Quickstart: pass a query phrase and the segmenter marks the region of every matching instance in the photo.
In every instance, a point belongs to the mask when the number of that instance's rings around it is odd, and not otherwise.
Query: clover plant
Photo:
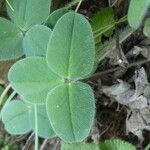
[[[27,50],[25,44],[23,44],[23,40],[27,33],[28,36],[28,29],[30,36],[32,31],[34,32],[35,30],[41,34],[37,35],[39,40],[42,40],[44,35],[46,39],[47,37],[48,36],[44,34],[43,30],[50,30],[42,25],[38,29],[35,25],[35,28],[34,25],[39,24],[43,24],[41,23],[45,22],[49,15],[50,9],[51,0],[8,0],[8,1],[10,5],[7,4],[7,13],[11,20],[8,20],[0,17],[0,60],[7,60],[19,58],[25,54],[30,56],[32,54],[34,54],[34,49],[30,50],[32,49]],[[30,30],[31,26],[32,27],[36,29],[31,31]],[[33,52],[29,55],[29,50]],[[35,36],[34,33],[33,34],[30,38],[32,38],[32,36]],[[35,41],[31,41],[33,42],[37,42],[36,39]],[[44,51],[46,51],[45,48]],[[42,48],[41,51],[43,50]]]
[[[88,135],[91,129],[94,120],[95,110],[95,102],[93,90],[88,84],[83,82],[82,80],[88,77],[94,71],[95,58],[95,38],[100,38],[101,38],[102,34],[108,35],[112,35],[114,27],[118,22],[115,22],[112,8],[107,8],[93,18],[92,28],[84,16],[72,11],[67,10],[64,8],[58,9],[49,15],[51,0],[9,0],[10,5],[7,4],[7,11],[11,21],[0,17],[0,60],[8,60],[18,58],[25,54],[27,58],[17,61],[11,68],[8,74],[8,78],[14,91],[7,101],[2,110],[0,115],[7,131],[11,134],[17,135],[31,132],[35,132],[35,150],[38,150],[38,137],[49,138],[56,136],[59,136],[63,142],[69,143],[82,142]],[[106,18],[105,15],[109,16],[102,25],[99,21],[97,24],[97,19],[102,18],[100,19]],[[19,95],[20,100],[14,98],[16,91]],[[91,145],[91,148],[98,148],[96,144],[96,147]],[[82,146],[87,148],[87,146],[83,145]],[[93,33],[94,32],[95,37],[94,39]]]
[[[52,126],[52,129],[47,129],[46,133],[53,136],[52,131],[64,141],[70,143],[77,142],[81,142],[89,133],[93,123],[95,112],[95,104],[93,91],[89,85],[80,81],[81,80],[89,76],[93,69],[95,58],[95,47],[92,29],[88,21],[81,15],[72,11],[70,11],[61,17],[56,24],[52,32],[48,32],[51,36],[48,43],[46,57],[34,56],[22,59],[13,65],[9,71],[8,78],[14,90],[18,92],[25,101],[13,101],[6,107],[2,114],[3,121],[5,125],[6,130],[11,133],[18,134],[34,131],[36,135],[43,136],[43,122],[40,127],[38,120],[43,120],[38,117],[41,112],[40,105],[45,105],[49,120],[49,124],[45,123],[48,127]],[[27,49],[31,48],[35,48],[38,53],[40,53],[39,47],[36,49],[36,46],[32,44],[32,38],[25,37],[26,44]],[[36,32],[36,28],[42,27],[38,25],[35,29],[30,29],[30,32],[34,32],[34,34],[40,34]],[[29,123],[24,129],[24,122]],[[41,48],[45,46],[43,42],[40,46]],[[11,124],[17,124],[12,129]],[[29,43],[32,45],[28,48]],[[16,107],[16,111],[12,112],[13,111]],[[21,123],[20,120],[24,120]],[[33,39],[36,40],[37,37]],[[36,119],[31,119],[32,117]],[[35,115],[32,113],[35,112]]]

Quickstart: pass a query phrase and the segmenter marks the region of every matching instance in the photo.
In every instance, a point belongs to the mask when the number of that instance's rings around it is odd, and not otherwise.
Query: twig
[[[75,12],[77,12],[82,2],[82,0],[80,0],[75,10]]]
[[[123,68],[119,66],[117,67],[103,71],[96,73],[86,78],[89,79],[100,76],[111,73],[118,70],[122,69]],[[135,66],[144,64],[148,62],[150,62],[150,59],[146,60],[141,60],[130,64],[125,67],[128,69]]]
[[[11,88],[11,84],[9,84],[5,89],[1,95],[0,98],[0,108],[3,103],[3,101],[6,95],[10,89]]]
[[[23,146],[22,150],[28,150],[29,148],[29,147],[33,141],[34,137],[34,133],[32,133],[27,140],[25,145]]]
[[[42,144],[40,148],[40,150],[44,150],[45,147],[48,141],[48,139],[45,139]]]
[[[119,0],[115,0],[115,2],[113,2],[111,6],[115,6],[118,1]]]
[[[73,0],[73,1],[66,5],[65,8],[68,9],[69,9],[81,1],[79,0]]]

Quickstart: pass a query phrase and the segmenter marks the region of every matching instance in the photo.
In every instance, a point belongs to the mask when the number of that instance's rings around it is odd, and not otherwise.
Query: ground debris
[[[129,108],[128,111],[128,115],[130,115],[131,116],[126,119],[126,131],[127,133],[131,132],[138,136],[141,141],[143,141],[142,130],[146,129],[149,130],[150,130],[150,107],[149,103],[150,101],[150,97],[149,93],[150,85],[147,79],[147,76],[144,68],[143,67],[135,71],[134,79],[135,89],[131,88],[131,85],[124,81],[120,80],[119,79],[117,84],[110,86],[102,86],[102,92],[107,96],[113,101],[117,101],[119,103],[123,105],[125,105]]]

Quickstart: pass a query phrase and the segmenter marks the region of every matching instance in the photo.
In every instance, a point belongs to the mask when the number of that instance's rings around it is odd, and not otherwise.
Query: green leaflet
[[[57,22],[62,16],[68,12],[70,11],[64,8],[59,8],[61,9],[58,9],[51,13],[47,20],[45,24],[52,29],[53,29]]]
[[[14,10],[14,12],[7,4],[7,8],[8,14],[12,20],[21,30],[26,31],[32,26],[36,24],[40,24],[46,20],[49,14],[50,10],[50,8],[51,0],[8,0],[10,4]]]
[[[7,106],[2,114],[2,120],[5,126],[5,129],[11,134],[17,135],[22,134],[24,134],[31,131],[31,130],[35,131],[34,130],[35,123],[34,106],[23,102],[24,101],[16,100],[12,100]],[[38,111],[37,113],[38,121],[38,135],[41,137],[48,138],[56,136],[52,129],[49,121],[47,115],[46,110],[44,105],[40,105],[36,107]]]
[[[135,28],[136,29],[140,26],[147,12],[150,5],[150,0],[131,0],[128,12],[128,21],[131,27]]]
[[[46,56],[47,45],[52,31],[47,27],[43,25],[36,25],[34,26],[28,31],[27,32],[24,39],[23,43],[24,51],[27,57],[32,56]]]
[[[75,82],[77,83],[68,84],[64,84],[55,88],[55,89],[51,90],[49,94],[48,95],[46,105],[49,118],[52,126],[57,135],[63,139],[66,142],[72,143],[73,142],[79,142],[83,140],[89,133],[93,122],[95,111],[95,105],[93,92],[89,85],[85,84],[81,82]]]
[[[132,145],[132,144],[125,142],[121,140],[106,140],[105,142],[101,143],[100,144],[100,150],[136,150],[135,146]]]
[[[107,7],[105,8],[104,8],[95,15],[92,19],[92,27],[95,34],[96,37],[97,35],[97,38],[101,38],[102,34],[106,35],[107,36],[111,36],[115,27],[115,23],[114,16],[113,8],[111,7]]]
[[[0,60],[7,60],[21,57],[23,54],[22,42],[23,36],[20,30],[12,23],[10,21],[0,17]]]
[[[39,57],[29,57],[31,58],[26,58],[20,61],[13,65],[8,74],[8,78],[11,83],[12,87],[27,101],[31,103],[45,103],[46,97],[48,92],[53,88],[59,83],[60,83],[60,78],[48,68],[45,58]]]
[[[145,22],[143,31],[146,36],[150,37],[150,18],[148,18]]]
[[[49,43],[48,42],[47,60],[49,67],[56,73],[65,78],[74,79],[84,78],[85,77],[89,74],[90,74],[93,68],[95,56],[95,51],[94,40],[92,30],[89,23],[88,22],[83,16],[73,12],[69,12],[59,19],[52,33]]]
[[[2,114],[2,120],[5,126],[5,129],[11,134],[24,134],[30,131],[31,130],[30,117],[29,119],[28,107],[26,107],[26,106],[23,102],[17,101],[13,101],[9,103],[5,109]]]
[[[94,143],[80,143],[70,144],[62,142],[61,145],[61,150],[101,150],[99,148],[99,144],[94,144],[96,143],[92,144]]]

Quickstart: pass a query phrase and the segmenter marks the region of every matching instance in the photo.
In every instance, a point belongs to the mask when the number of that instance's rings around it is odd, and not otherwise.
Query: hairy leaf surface
[[[46,22],[46,25],[52,29],[53,29],[57,22],[62,16],[68,12],[68,10],[64,8],[59,8],[61,9],[58,9],[51,13]]]
[[[34,26],[28,31],[27,32],[24,39],[23,45],[25,54],[29,57],[30,56],[46,56],[47,46],[52,31],[47,27],[42,25],[36,25]]]
[[[14,10],[12,10],[7,4],[7,8],[8,14],[12,20],[18,27],[24,31],[28,30],[30,27],[36,24],[40,24],[46,20],[49,14],[50,10],[50,8],[51,0],[9,0],[10,5],[11,5]]]
[[[146,12],[147,12],[150,5],[150,0],[131,0],[128,12],[128,21],[131,27],[135,28],[136,29],[140,26],[146,14]]]
[[[31,129],[31,125],[28,110],[30,108],[26,107],[26,106],[23,102],[19,101],[13,101],[9,103],[5,109],[2,114],[2,120],[5,126],[5,129],[11,134],[24,134],[30,131]]]
[[[81,15],[73,12],[69,12],[59,19],[52,33],[48,46],[47,57],[47,61],[50,68],[55,72],[61,76],[67,78],[75,79],[78,78],[82,78],[90,74],[93,68],[95,55],[95,51],[94,40],[92,30],[90,25],[86,19]]]
[[[8,60],[18,58],[23,55],[22,41],[23,37],[22,33],[21,32],[18,27],[17,27],[11,22],[10,21],[0,17],[0,60]]]
[[[40,137],[47,138],[55,136],[54,130],[53,132],[51,125],[50,124],[49,118],[48,118],[46,110],[45,105],[38,105],[37,108],[38,125],[38,134]],[[32,127],[34,131],[35,129],[35,120],[34,109],[32,105],[32,114],[31,112],[30,116],[32,123]]]
[[[132,144],[125,142],[121,140],[106,140],[105,142],[101,143],[100,144],[100,150],[136,150],[136,149]]]
[[[39,57],[29,57],[31,58],[26,58],[17,62],[17,63],[13,65],[9,71],[8,77],[10,82],[11,82],[12,87],[27,101],[31,103],[36,103],[34,104],[41,103],[45,103],[46,97],[49,91],[57,85],[60,81],[60,80],[59,76],[52,72],[47,65],[45,58]]]
[[[99,148],[99,144],[94,144],[96,143],[92,144],[94,143],[80,143],[70,144],[62,142],[61,145],[61,150],[101,150]]]
[[[75,82],[77,83],[68,84],[64,84],[55,88],[48,94],[47,101],[46,105],[49,118],[52,126],[57,135],[61,138],[66,142],[72,143],[73,142],[79,142],[83,140],[89,133],[93,122],[95,111],[94,97],[93,92],[89,85],[79,82]]]
[[[2,114],[2,120],[5,126],[5,129],[11,134],[17,135],[22,134],[24,134],[31,131],[31,130],[34,131],[35,125],[35,121],[34,106],[24,102],[20,100],[12,100],[7,106]],[[37,105],[37,110],[38,110],[37,114],[38,120],[38,134],[40,137],[49,138],[55,136],[55,134],[51,126],[46,112],[45,105]]]

